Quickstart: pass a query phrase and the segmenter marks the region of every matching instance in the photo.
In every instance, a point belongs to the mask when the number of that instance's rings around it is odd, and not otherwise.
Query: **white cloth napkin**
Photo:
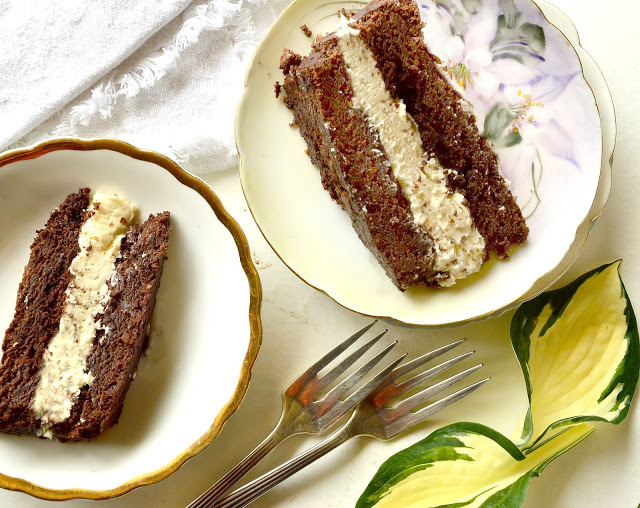
[[[229,168],[237,164],[233,132],[235,108],[242,92],[246,67],[260,38],[290,0],[194,0],[138,0],[134,2],[123,0],[67,0],[60,2],[41,0],[0,0],[0,150],[28,145],[53,136],[117,137],[140,147],[154,149],[180,162],[187,170],[197,174]]]

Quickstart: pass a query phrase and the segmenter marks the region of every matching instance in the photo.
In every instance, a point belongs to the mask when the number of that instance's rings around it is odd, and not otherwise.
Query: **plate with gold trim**
[[[543,2],[528,0],[418,1],[428,47],[441,59],[443,73],[474,107],[479,130],[493,143],[501,162],[501,168],[532,230],[526,243],[513,251],[509,261],[488,261],[480,272],[448,289],[412,288],[403,293],[397,290],[351,228],[349,217],[333,202],[320,183],[319,173],[305,154],[305,145],[296,128],[289,125],[293,114],[274,96],[273,85],[282,75],[277,66],[284,47],[306,55],[312,42],[299,27],[306,24],[314,35],[330,31],[337,21],[337,10],[358,11],[366,2],[345,2],[297,0],[280,16],[260,45],[246,76],[246,86],[236,118],[236,141],[241,158],[240,177],[245,196],[257,225],[278,256],[303,280],[353,311],[415,325],[446,326],[497,314],[544,290],[563,274],[580,253],[592,225],[607,201],[611,176],[611,159],[615,142],[615,123],[612,101],[602,74],[589,55],[581,48],[574,28],[563,13]]]
[[[149,347],[141,360],[118,423],[91,442],[64,443],[28,436],[0,435],[0,486],[51,500],[77,498],[106,499],[165,478],[206,447],[219,434],[225,421],[238,407],[248,387],[250,373],[260,347],[261,327],[259,312],[261,289],[257,271],[251,260],[247,240],[235,220],[225,210],[214,193],[205,183],[182,170],[176,163],[155,152],[141,150],[118,140],[57,139],[0,155],[0,211],[4,219],[0,225],[0,325],[4,331],[13,317],[16,293],[36,230],[43,226],[51,212],[70,193],[82,187],[122,194],[137,205],[140,217],[168,209],[171,213],[172,229],[169,250],[153,317]]]

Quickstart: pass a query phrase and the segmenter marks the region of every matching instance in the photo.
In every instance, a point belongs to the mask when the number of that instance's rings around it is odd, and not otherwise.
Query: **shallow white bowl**
[[[345,2],[296,0],[280,17],[259,46],[246,77],[246,88],[237,113],[236,138],[241,160],[240,178],[249,207],[264,236],[284,262],[301,278],[347,308],[368,315],[392,319],[408,324],[440,326],[466,322],[502,311],[542,291],[560,277],[576,258],[585,242],[592,222],[601,212],[609,192],[611,158],[615,137],[613,106],[604,79],[591,58],[580,48],[575,31],[559,10],[548,20],[532,0],[519,0],[516,4],[524,19],[543,28],[546,37],[547,51],[543,76],[561,80],[565,67],[576,74],[560,96],[545,104],[547,127],[535,133],[545,135],[555,143],[554,121],[570,132],[571,163],[559,156],[562,146],[544,146],[542,163],[532,168],[531,160],[501,168],[513,184],[512,188],[525,214],[531,231],[525,246],[515,249],[509,261],[490,261],[477,274],[449,289],[413,288],[403,293],[397,290],[370,253],[358,239],[347,216],[321,186],[318,172],[305,153],[305,145],[296,128],[291,128],[292,113],[274,95],[273,87],[276,80],[282,80],[278,65],[284,46],[306,55],[312,42],[299,27],[305,23],[315,34],[325,32],[335,24],[337,9],[359,10],[365,2]],[[480,129],[492,105],[505,99],[504,89],[494,90],[489,98],[478,99],[469,88],[462,93],[474,104]],[[532,137],[526,138],[524,143],[498,152],[501,158],[513,161],[521,154],[534,153],[536,148]],[[549,91],[523,86],[521,97],[542,92],[548,98]],[[565,34],[553,25],[562,24]],[[419,2],[424,13],[426,2]]]
[[[185,172],[178,165],[163,156],[114,140],[85,140],[63,139],[46,142],[31,148],[13,151],[0,156],[0,297],[0,328],[6,329],[12,319],[17,290],[35,232],[44,225],[51,211],[79,187],[119,192],[138,205],[140,218],[169,209],[172,225],[170,245],[153,318],[150,344],[128,393],[119,423],[92,442],[63,443],[26,436],[0,435],[0,486],[48,499],[86,498],[99,499],[120,495],[136,487],[162,480],[207,446],[219,433],[226,419],[235,411],[244,395],[261,340],[259,309],[262,288],[243,233],[207,184]]]

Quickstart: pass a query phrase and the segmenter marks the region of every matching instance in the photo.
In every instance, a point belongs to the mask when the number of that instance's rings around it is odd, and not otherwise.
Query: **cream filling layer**
[[[403,102],[392,97],[386,87],[381,73],[378,68],[373,54],[354,28],[349,26],[347,20],[343,18],[336,33],[340,50],[353,88],[353,107],[364,113],[377,133],[386,153],[393,172],[410,204],[415,223],[425,229],[434,242],[434,269],[444,275],[436,280],[440,286],[452,286],[455,281],[479,270],[483,262],[485,241],[475,226],[463,196],[458,192],[449,190],[446,184],[447,170],[434,158],[426,159],[417,125],[407,112]]]
[[[108,282],[113,275],[115,262],[120,253],[121,242],[134,218],[136,211],[134,205],[116,195],[96,193],[89,207],[93,214],[83,225],[78,239],[80,250],[69,267],[72,278],[66,290],[66,297],[58,332],[51,340],[44,355],[44,363],[34,397],[33,411],[41,423],[39,434],[51,438],[50,426],[68,419],[73,405],[82,388],[93,383],[93,376],[86,366],[97,330],[103,328],[96,315],[103,312],[109,297]]]

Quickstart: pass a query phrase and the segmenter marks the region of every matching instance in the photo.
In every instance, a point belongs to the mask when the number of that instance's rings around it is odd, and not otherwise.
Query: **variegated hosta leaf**
[[[502,435],[484,426],[467,423],[454,424],[434,432],[424,440],[395,455],[383,464],[359,500],[357,507],[380,506],[406,506],[448,508],[466,507],[495,508],[517,508],[523,503],[531,476],[538,476],[551,461],[589,435],[594,429],[584,421],[607,421],[618,424],[626,417],[637,382],[640,368],[640,346],[635,316],[618,272],[620,262],[591,271],[564,288],[546,293],[521,306],[514,315],[511,326],[512,343],[523,371],[530,403],[523,428],[520,447]],[[552,428],[558,430],[550,437],[542,439]]]
[[[620,261],[587,273],[566,287],[546,293],[520,306],[513,318],[511,325],[512,343],[524,374],[531,407],[525,418],[522,434],[522,443],[532,445],[550,430],[584,421],[607,421],[618,424],[625,418],[638,380],[639,364],[638,330],[634,313],[618,272]]]
[[[508,439],[490,428],[475,423],[458,423],[439,429],[418,443],[392,457],[382,465],[357,503],[356,508],[375,507],[393,507],[448,508],[467,507],[490,508],[511,508],[520,506],[526,497],[530,476],[538,476],[550,462],[588,436],[594,430],[591,426],[584,424],[567,429],[524,455],[517,446]]]

